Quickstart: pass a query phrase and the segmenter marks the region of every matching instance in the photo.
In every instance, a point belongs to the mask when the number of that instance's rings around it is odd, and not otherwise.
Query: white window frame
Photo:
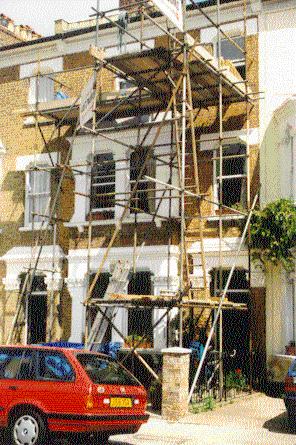
[[[28,104],[32,105],[36,104],[37,98],[37,72],[39,71],[41,74],[39,78],[39,85],[38,102],[45,102],[54,100],[54,94],[55,90],[53,77],[56,72],[62,71],[63,67],[63,60],[61,56],[57,58],[51,59],[41,61],[39,65],[37,62],[26,64],[21,66],[20,71],[20,79],[29,77],[30,81],[28,99]]]
[[[227,42],[228,44],[233,46],[235,50],[239,52],[239,50],[231,43],[232,42],[222,35],[221,36],[221,58],[224,60],[230,60],[235,68],[237,68],[239,72],[241,67],[243,67],[246,69],[244,52],[241,52],[241,57],[237,58],[230,58],[224,55],[223,54],[223,42]],[[237,31],[233,31],[230,33],[228,32],[230,38],[236,43],[237,38],[238,39],[243,39],[243,43],[245,44],[244,36],[243,35],[241,31],[235,30]],[[216,37],[214,44],[214,48],[215,56],[218,57],[218,40]],[[245,50],[244,47],[243,50]]]
[[[106,174],[104,175],[96,176],[99,178],[105,178],[103,182],[100,181],[96,182],[94,180],[94,171],[96,168],[95,164],[91,170],[90,193],[91,197],[90,202],[90,211],[92,211],[92,216],[95,220],[97,214],[97,219],[107,220],[115,218],[115,211],[116,189],[116,161],[112,152],[111,151],[103,153],[96,153],[94,156],[94,163],[96,163],[96,158],[99,157],[106,158],[111,156],[113,160],[108,160],[107,162],[114,162],[114,169],[112,168],[111,172],[107,171],[108,166],[106,166]],[[99,188],[106,189],[105,193],[113,193],[107,189],[114,189],[114,197],[110,196],[111,197],[106,196],[104,199],[103,195],[101,198],[103,202],[101,207],[97,206],[93,206],[91,201],[94,197],[92,191],[95,187]],[[112,206],[108,206],[108,200],[114,201]],[[104,200],[106,201],[106,205],[104,205]],[[100,170],[103,172],[103,169]]]
[[[233,146],[238,145],[245,147],[245,152],[237,155],[237,159],[244,159],[244,163],[243,167],[244,173],[234,174],[222,175],[222,188],[223,186],[223,180],[232,180],[241,179],[241,188],[240,195],[244,194],[247,195],[247,164],[246,149],[246,145],[240,142],[233,141],[230,143],[223,143],[223,151],[224,151]],[[220,177],[217,171],[219,167],[219,148],[215,148],[213,151],[213,198],[214,202],[219,203],[219,195]],[[219,211],[219,205],[214,203],[214,213],[218,213],[216,212]],[[229,208],[237,203],[234,203],[229,205],[223,202],[223,194],[222,197],[222,204],[227,205]],[[226,156],[223,152],[222,163],[227,160],[227,153]],[[229,211],[225,212],[222,207],[222,214],[229,213]],[[241,204],[241,200],[237,204]],[[245,207],[243,202],[242,206]],[[230,156],[236,156],[230,154]],[[232,212],[235,213],[235,211]]]
[[[50,171],[47,169],[51,166],[48,164],[37,164],[35,169],[33,165],[31,170],[26,171],[25,176],[25,209],[24,222],[25,226],[33,226],[36,224],[41,225],[45,215],[49,215],[49,204],[51,196],[51,188]],[[43,190],[39,190],[41,184],[47,185]]]
[[[229,268],[223,268],[222,271],[222,289],[220,289],[219,283],[219,279],[220,269],[218,268],[214,268],[212,277],[214,284],[213,289],[213,293],[212,297],[215,299],[219,299],[221,294],[222,293],[224,289],[223,284],[223,280],[224,278],[226,284],[226,282],[229,276],[231,269]],[[238,288],[229,287],[226,295],[235,293],[236,294],[249,294],[249,289],[247,288],[238,287]],[[234,270],[237,271],[243,271],[247,273],[246,269],[238,268]],[[223,273],[226,274],[223,278]]]
[[[119,139],[114,133],[108,132],[108,138],[101,136],[96,137],[93,148],[92,136],[86,135],[76,137],[72,149],[72,158],[70,162],[74,169],[78,165],[82,174],[74,174],[75,186],[75,201],[74,212],[70,221],[63,224],[67,227],[77,227],[78,231],[83,231],[84,227],[88,225],[88,218],[90,210],[90,201],[89,196],[91,188],[91,163],[92,149],[94,155],[108,153],[112,154],[115,162],[115,215],[113,219],[93,220],[93,225],[100,225],[115,224],[121,219],[125,205],[130,195],[130,163],[129,161],[132,150],[127,147],[136,145],[138,135],[138,131],[137,127],[120,129],[120,140],[122,140],[122,146],[119,142],[115,143],[111,138],[113,134]],[[171,216],[177,217],[179,214],[179,203],[178,192],[174,190],[168,190],[163,193],[163,185],[159,184],[155,184],[155,208],[158,208],[158,215],[155,219],[155,224],[160,224],[163,218]],[[158,142],[153,149],[156,157],[160,156],[169,157],[171,152],[171,128],[168,124],[163,129],[159,137]],[[155,166],[155,177],[160,179],[165,182],[170,179],[170,171],[165,163],[156,159]],[[154,217],[150,214],[146,214],[141,212],[137,214],[137,222],[150,222]],[[156,124],[147,137],[147,147],[152,144],[158,129]],[[135,213],[126,212],[123,222],[126,223],[134,222]],[[172,185],[178,187],[178,176],[176,171],[172,178]],[[141,133],[140,138],[145,136],[147,129],[143,126],[140,130]],[[171,203],[169,206],[168,196],[171,196]]]
[[[35,195],[38,196],[39,192],[35,193],[29,191],[30,185],[30,176],[34,170],[33,171],[34,166],[40,167],[40,170],[35,170],[36,173],[45,171],[41,169],[44,169],[52,166],[51,160],[55,165],[58,159],[58,155],[55,151],[50,154],[51,159],[47,154],[37,154],[34,158],[34,155],[25,156],[21,156],[17,158],[17,171],[25,171],[25,191],[24,214],[24,226],[19,228],[20,231],[45,229],[46,227],[47,219],[43,218],[42,216],[33,218],[31,222],[30,211],[30,202],[31,196]],[[49,208],[49,203],[51,196],[51,179],[49,176],[49,182],[47,191],[41,192],[41,195],[45,195],[48,199],[47,203],[44,210],[46,210],[46,214],[49,214],[50,206]],[[47,175],[51,175],[50,170]]]
[[[233,131],[223,132],[223,145],[228,145],[240,143],[246,146],[248,141],[250,147],[254,145],[259,145],[260,141],[259,136],[259,128],[253,128],[248,131],[244,129],[240,130]],[[214,156],[214,151],[217,150],[219,151],[219,133],[213,133],[211,134],[202,134],[199,141],[200,151],[210,151],[213,153],[210,155]],[[213,162],[213,198],[217,200],[217,192],[215,192],[215,172],[216,167]],[[209,217],[209,219],[214,219],[218,218],[215,214],[215,212],[218,208],[218,206],[213,204],[212,211],[212,216]],[[236,213],[236,215],[234,211],[230,218],[241,218],[243,217]],[[248,168],[248,160],[246,155],[246,172]],[[222,217],[227,218],[226,214]],[[248,183],[246,186],[248,187]]]

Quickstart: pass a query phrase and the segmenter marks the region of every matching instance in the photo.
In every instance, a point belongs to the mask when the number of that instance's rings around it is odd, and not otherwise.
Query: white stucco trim
[[[21,273],[26,272],[29,268],[33,266],[38,254],[39,250],[34,248],[35,252],[31,247],[21,246],[19,247],[15,247],[11,249],[4,255],[0,259],[6,263],[7,270],[6,277],[2,279],[6,290],[9,291],[19,290],[20,282],[19,278]],[[40,257],[38,263],[38,267],[36,273],[40,273],[44,274],[46,278],[45,281],[49,290],[52,285],[52,290],[59,290],[61,286],[62,275],[61,274],[62,262],[65,256],[62,250],[59,246],[44,246],[41,251]],[[51,271],[52,267],[53,251],[55,260],[54,269],[55,270],[54,277]]]
[[[51,166],[53,161],[54,166],[55,165],[56,165],[58,161],[58,153],[56,152],[51,152],[49,157],[49,153],[38,153],[35,155],[18,156],[16,166],[16,171],[23,171],[27,169],[36,164],[36,165],[41,164],[48,164]]]
[[[210,274],[211,270],[220,266],[220,247],[219,238],[209,238],[204,240],[205,266],[208,285],[210,282]],[[187,251],[192,256],[193,262],[193,273],[190,278],[195,287],[203,287],[203,270],[201,264],[201,245],[199,241],[192,244]],[[222,255],[222,267],[228,269],[232,267],[234,260],[236,256],[240,241],[240,237],[230,237],[228,238],[223,238],[221,243]],[[262,271],[251,263],[251,287],[265,287],[265,277]],[[237,259],[236,266],[238,268],[243,268],[248,271],[249,265],[248,249],[244,246],[243,246]]]
[[[90,164],[93,144],[94,155],[106,153],[111,153],[116,164],[115,183],[115,191],[116,201],[121,204],[115,204],[114,219],[93,223],[99,225],[109,223],[113,223],[119,221],[124,211],[124,204],[130,191],[130,179],[129,160],[132,149],[128,147],[137,146],[138,136],[140,141],[147,133],[147,127],[143,126],[140,130],[140,136],[136,127],[118,129],[117,131],[106,131],[106,138],[103,133],[98,135],[94,141],[92,136],[88,135],[77,136],[73,142],[72,153],[70,164],[74,166],[79,165],[79,169],[84,173],[90,172]],[[75,174],[75,189],[77,193],[75,195],[75,210],[70,222],[64,225],[71,227],[76,226],[82,230],[83,226],[88,225],[87,218],[90,202],[88,196],[90,192],[90,175],[84,174]],[[178,216],[179,210],[179,201],[177,191],[167,190],[164,194],[164,199],[161,199],[163,194],[163,186],[160,184],[155,184],[155,207],[158,215],[155,219],[155,223],[158,224],[162,221],[162,217],[174,216]],[[158,125],[154,125],[151,129],[145,140],[145,147],[148,147],[156,141],[154,151],[156,156],[169,156],[170,152],[171,130],[171,126],[168,122],[162,128],[157,140],[154,141],[158,131]],[[170,172],[166,164],[156,158],[156,177],[165,182],[170,180]],[[144,213],[136,215],[139,222],[151,222],[152,216]],[[123,222],[126,223],[134,222],[134,214],[127,212]],[[178,176],[175,171],[172,178],[172,184],[178,186]],[[166,199],[169,193],[171,197],[170,204],[168,199]],[[162,160],[167,159],[163,157]]]
[[[222,140],[223,145],[230,144],[234,144],[239,142],[245,144],[247,143],[247,130],[237,130],[233,131],[223,132],[223,142]],[[202,134],[200,137],[200,151],[219,149],[219,133],[213,133],[211,134]],[[254,128],[249,130],[249,144],[250,146],[259,144],[259,128]]]
[[[178,270],[179,250],[178,246],[171,246],[169,255],[168,246],[164,245],[158,246],[146,246],[138,248],[135,256],[138,257],[136,268],[137,271],[150,271],[152,275],[151,279],[153,286],[153,291],[154,295],[159,295],[161,290],[165,291],[170,290],[177,292],[179,285]],[[80,342],[83,339],[85,327],[85,309],[82,303],[85,300],[88,288],[87,283],[87,271],[88,249],[79,249],[77,250],[70,250],[67,257],[68,261],[68,277],[66,280],[67,286],[72,299],[71,335],[70,341]],[[134,251],[132,247],[119,247],[110,249],[107,259],[102,269],[102,273],[109,272],[117,261],[129,261],[132,268],[134,255]],[[92,273],[97,271],[100,266],[106,251],[105,247],[90,250],[90,269]],[[154,342],[156,347],[160,348],[166,346],[166,318],[158,326],[157,330],[154,333]],[[119,309],[116,318],[116,324],[120,329],[123,334],[127,334],[127,311],[124,309]],[[153,317],[154,321],[161,316],[161,311],[156,310]],[[112,338],[115,341],[121,340],[113,329]],[[123,292],[126,293],[127,289]]]

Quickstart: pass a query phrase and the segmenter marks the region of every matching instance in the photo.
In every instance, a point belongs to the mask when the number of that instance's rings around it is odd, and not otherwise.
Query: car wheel
[[[45,422],[41,415],[37,412],[28,410],[24,410],[24,411],[14,414],[9,423],[8,431],[9,439],[9,443],[16,445],[40,445],[46,443],[47,431],[47,427]]]

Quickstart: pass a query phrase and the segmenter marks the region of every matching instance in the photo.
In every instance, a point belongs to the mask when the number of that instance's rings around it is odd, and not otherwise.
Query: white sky
[[[45,36],[54,35],[54,21],[58,19],[63,19],[68,22],[72,22],[89,19],[90,14],[94,12],[90,7],[97,7],[97,0],[20,0],[0,0],[0,12],[11,18],[16,25],[28,25],[41,35]],[[100,10],[104,10],[113,8],[117,6],[118,2],[117,0],[99,0],[99,6]]]

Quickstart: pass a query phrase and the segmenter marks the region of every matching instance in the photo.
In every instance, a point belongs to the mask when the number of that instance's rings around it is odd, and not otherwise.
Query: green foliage
[[[204,399],[201,402],[192,404],[191,407],[191,411],[195,414],[197,414],[201,412],[205,412],[213,410],[215,407],[215,400],[212,398],[214,397],[208,397]]]
[[[242,374],[240,369],[236,369],[238,370],[233,371],[226,375],[225,383],[226,387],[226,389],[234,388],[243,391],[248,389],[246,378],[244,374]]]
[[[253,261],[258,260],[264,268],[267,262],[271,262],[275,265],[281,265],[287,270],[292,270],[294,266],[294,261],[290,249],[296,245],[296,208],[291,200],[281,199],[267,205],[263,210],[255,210],[251,218],[250,229],[250,247]]]

